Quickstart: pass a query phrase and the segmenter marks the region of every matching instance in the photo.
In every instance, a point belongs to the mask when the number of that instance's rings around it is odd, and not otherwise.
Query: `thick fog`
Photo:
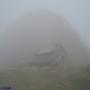
[[[56,44],[62,44],[69,57],[69,60],[67,62],[75,64],[87,64],[89,61],[89,56],[88,58],[89,51],[85,44],[82,40],[79,34],[75,32],[74,28],[73,28],[63,16],[64,15],[58,15],[52,12],[46,11],[34,11],[36,12],[31,12],[24,15],[20,17],[11,25],[4,29],[6,31],[2,37],[2,39],[0,47],[0,69],[3,68],[5,69],[8,66],[14,66],[14,64],[18,64],[24,62],[31,61],[33,57],[33,54],[45,48],[51,47]]]
[[[13,90],[90,90],[90,39],[89,41],[90,35],[90,19],[89,0],[0,0],[0,90],[8,89]]]
[[[32,61],[33,53],[35,53],[46,48],[52,47],[57,43],[58,43],[62,44],[68,54],[69,58],[69,60],[66,60],[67,62],[81,64],[84,63],[84,64],[89,62],[89,56],[88,58],[89,50],[85,44],[84,42],[86,42],[89,47],[89,22],[90,22],[89,18],[89,14],[90,14],[88,9],[89,7],[89,1],[75,0],[71,1],[73,0],[66,1],[68,0],[44,0],[46,1],[38,0],[40,1],[34,0],[12,0],[6,1],[8,0],[2,0],[4,1],[0,1],[0,13],[1,11],[0,20],[0,64],[0,68],[4,67],[5,68],[8,66],[21,63],[22,62]],[[34,10],[49,10],[54,12],[45,11],[38,11],[34,12]],[[55,12],[58,14],[56,14],[52,13]],[[9,25],[7,25],[11,23],[13,24]],[[65,17],[65,18],[63,17],[64,15]],[[70,23],[71,25],[68,24]],[[82,37],[79,36],[81,35]]]

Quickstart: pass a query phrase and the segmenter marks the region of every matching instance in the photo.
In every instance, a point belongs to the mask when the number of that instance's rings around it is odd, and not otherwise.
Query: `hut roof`
[[[55,48],[53,47],[47,47],[49,48],[45,48],[41,50],[38,51],[40,52],[37,52],[37,55],[46,54],[51,53],[55,51]]]

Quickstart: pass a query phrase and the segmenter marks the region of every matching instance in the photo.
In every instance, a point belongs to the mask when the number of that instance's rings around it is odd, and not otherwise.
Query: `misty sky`
[[[0,0],[0,25],[1,23],[0,27],[2,25],[6,25],[11,23],[15,21],[18,17],[19,16],[25,13],[30,12],[34,10],[48,10],[61,14],[63,14],[69,22],[70,23],[71,23],[76,30],[81,34],[83,38],[90,47],[90,29],[89,31],[90,27],[90,8],[89,10],[90,6],[89,7],[90,3],[90,0]]]

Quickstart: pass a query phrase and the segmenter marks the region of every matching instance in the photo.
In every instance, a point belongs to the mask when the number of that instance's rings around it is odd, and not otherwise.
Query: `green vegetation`
[[[78,71],[74,73],[72,71],[74,71],[74,70],[71,71],[70,68],[67,72],[65,71],[66,72],[61,72],[61,70],[56,69],[55,72],[51,72],[51,70],[46,70],[38,69],[37,71],[29,70],[22,69],[21,71],[20,69],[14,70],[9,70],[5,72],[1,72],[0,77],[0,86],[4,86],[8,85],[12,87],[13,89],[14,90],[90,90],[90,73],[87,68],[82,68],[78,70],[75,70]]]

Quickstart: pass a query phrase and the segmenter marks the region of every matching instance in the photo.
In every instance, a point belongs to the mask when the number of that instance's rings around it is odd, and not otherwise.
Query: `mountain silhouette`
[[[34,11],[30,13],[29,13],[18,18],[15,23],[11,27],[7,29],[7,33],[5,38],[3,42],[3,44],[5,44],[2,49],[4,56],[0,59],[6,60],[10,62],[14,62],[14,63],[18,61],[19,62],[23,61],[27,61],[31,60],[32,55],[40,49],[41,49],[52,46],[57,43],[60,44],[58,43],[62,44],[68,55],[70,60],[69,61],[74,64],[87,64],[89,61],[88,53],[88,49],[85,44],[82,40],[79,34],[75,32],[75,31],[65,18],[63,16],[55,14],[55,13],[48,11]]]

